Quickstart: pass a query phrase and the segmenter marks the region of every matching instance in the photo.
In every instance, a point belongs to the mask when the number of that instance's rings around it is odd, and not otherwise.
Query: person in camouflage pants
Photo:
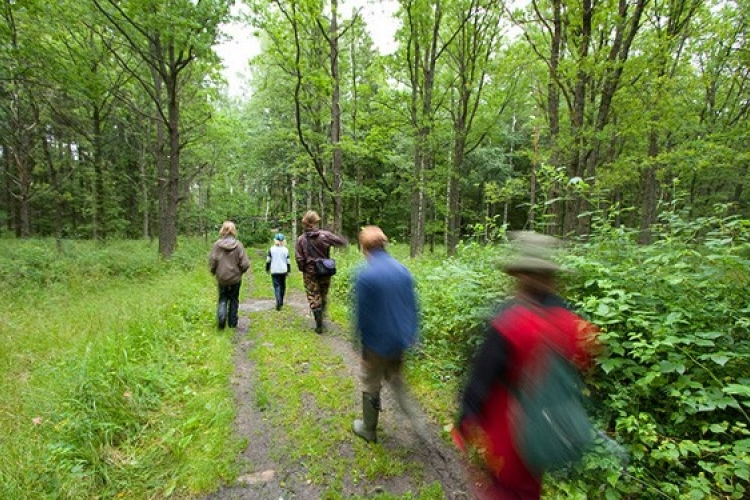
[[[325,310],[327,305],[327,298],[331,281],[331,277],[318,277],[310,273],[304,273],[303,278],[307,299],[310,307],[313,311],[317,309]]]
[[[307,211],[302,218],[303,232],[299,237],[295,246],[295,258],[298,268],[302,272],[308,302],[315,319],[315,331],[319,334],[323,332],[323,317],[326,309],[328,293],[331,281],[331,276],[316,276],[314,263],[321,258],[328,258],[330,254],[330,247],[344,247],[347,243],[346,239],[329,231],[319,229],[320,217],[315,211]]]

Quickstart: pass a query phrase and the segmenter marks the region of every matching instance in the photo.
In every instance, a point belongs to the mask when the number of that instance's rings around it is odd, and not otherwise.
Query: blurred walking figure
[[[381,388],[384,380],[388,382],[401,408],[409,418],[421,438],[427,441],[427,435],[423,421],[419,415],[403,381],[401,372],[404,352],[416,343],[418,330],[418,314],[414,280],[406,268],[386,252],[387,237],[378,226],[366,226],[361,231],[359,237],[360,246],[366,258],[366,264],[357,274],[354,285],[355,315],[355,332],[361,344],[361,372],[363,419],[353,421],[353,432],[368,442],[376,442]]]
[[[323,319],[327,306],[327,301],[330,285],[331,275],[323,275],[316,271],[316,263],[330,259],[330,247],[344,247],[347,243],[346,239],[329,231],[319,229],[320,217],[315,211],[307,211],[302,218],[303,234],[299,236],[295,246],[295,258],[298,268],[303,274],[303,278],[307,299],[315,320],[315,331],[319,334],[323,332]]]
[[[266,272],[271,274],[272,281],[276,302],[276,311],[280,310],[283,305],[286,288],[286,277],[290,274],[291,270],[289,252],[285,245],[285,236],[281,233],[277,233],[274,237],[274,244],[268,251],[266,262]]]
[[[209,257],[210,272],[215,275],[218,286],[219,298],[217,312],[217,320],[219,328],[223,330],[228,322],[229,328],[236,328],[238,320],[239,294],[243,275],[250,268],[250,261],[242,244],[237,238],[237,229],[233,222],[227,221],[222,224],[219,233],[220,237],[214,244]]]
[[[539,461],[530,460],[529,441],[544,435],[544,430],[527,414],[523,414],[524,402],[536,396],[528,393],[527,375],[532,374],[550,389],[554,383],[551,358],[539,354],[552,351],[566,364],[583,369],[589,361],[595,344],[595,328],[571,311],[555,291],[559,266],[548,258],[557,239],[531,232],[518,233],[513,243],[521,253],[518,257],[505,265],[504,270],[516,280],[516,292],[514,297],[502,305],[498,313],[489,323],[487,335],[474,360],[469,379],[463,393],[460,416],[453,433],[454,440],[462,450],[468,445],[482,454],[483,466],[491,475],[492,483],[486,490],[476,493],[482,498],[524,500],[540,499],[544,467],[539,468]],[[564,428],[562,432],[567,432],[570,423],[579,430],[580,443],[573,443],[568,451],[575,455],[592,440],[590,425],[582,408],[571,397],[571,401],[563,401],[563,410],[557,410],[566,422],[551,422]],[[544,459],[555,452],[555,445],[551,439],[543,443],[535,443]],[[522,425],[529,425],[523,435],[518,432]],[[543,394],[544,388],[537,387],[536,391]],[[547,408],[537,413],[544,415]]]

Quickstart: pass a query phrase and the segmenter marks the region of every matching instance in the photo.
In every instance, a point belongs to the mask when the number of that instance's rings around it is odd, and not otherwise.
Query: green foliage
[[[0,239],[0,252],[4,256],[0,263],[0,279],[5,285],[4,290],[13,294],[37,292],[38,287],[54,285],[61,287],[81,286],[112,278],[142,279],[155,276],[170,268],[183,269],[193,268],[197,259],[205,259],[204,252],[208,252],[207,248],[196,241],[184,240],[184,248],[174,256],[172,261],[167,262],[157,256],[155,243],[144,241],[97,242],[89,241],[62,241],[62,253],[57,250],[55,240],[26,240]]]
[[[750,282],[749,267],[748,222],[735,218],[709,218],[689,223],[672,215],[665,220],[660,241],[649,247],[638,247],[626,233],[608,232],[607,240],[580,246],[566,263],[577,271],[568,279],[568,294],[602,329],[602,341],[607,348],[591,381],[593,395],[599,402],[599,417],[604,427],[626,445],[633,459],[633,480],[625,478],[610,487],[620,495],[637,493],[645,487],[673,496],[697,498],[745,498],[750,473],[748,399],[746,387],[750,355],[750,329],[746,293]]]
[[[750,310],[746,296],[750,285],[750,222],[735,216],[727,217],[720,214],[689,221],[672,212],[664,214],[658,227],[658,242],[647,247],[636,244],[637,234],[595,216],[599,226],[588,242],[573,247],[560,259],[569,271],[562,276],[563,294],[587,317],[601,328],[600,339],[605,351],[588,377],[594,416],[601,429],[623,446],[631,461],[624,471],[619,450],[604,442],[579,468],[557,476],[548,485],[549,495],[564,498],[733,498],[746,498],[750,480],[750,376]],[[457,258],[402,259],[417,277],[422,311],[422,343],[412,362],[412,378],[440,423],[448,424],[453,416],[455,389],[492,309],[508,292],[511,284],[497,266],[507,255],[504,247],[469,245],[460,248]],[[336,292],[343,298],[345,282],[340,281]],[[396,247],[393,253],[400,254],[406,250]]]
[[[227,335],[217,335],[213,328],[214,284],[205,269],[205,248],[200,244],[184,245],[171,262],[150,266],[139,265],[136,258],[126,259],[125,254],[154,258],[155,252],[129,242],[104,248],[76,244],[76,253],[56,256],[57,268],[50,284],[16,278],[18,294],[0,297],[0,339],[4,346],[0,360],[0,430],[0,495],[4,498],[140,498],[190,494],[216,488],[221,478],[228,479],[234,474],[232,461],[237,445],[230,434],[234,413],[229,385],[232,345]],[[34,267],[45,253],[45,242],[15,241],[15,263],[19,268]],[[81,262],[102,262],[101,270],[78,277]],[[119,259],[117,271],[110,261]]]

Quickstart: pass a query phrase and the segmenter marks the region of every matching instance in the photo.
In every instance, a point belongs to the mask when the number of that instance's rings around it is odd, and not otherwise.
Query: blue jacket
[[[371,350],[383,357],[392,358],[400,356],[405,350],[416,342],[418,329],[418,320],[417,301],[414,281],[409,271],[400,263],[383,250],[375,250],[368,257],[367,263],[360,271],[355,279],[354,290],[356,327],[361,339],[363,347]]]

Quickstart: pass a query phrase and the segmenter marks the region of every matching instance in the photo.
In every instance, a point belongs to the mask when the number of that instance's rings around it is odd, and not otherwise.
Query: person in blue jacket
[[[354,286],[355,331],[357,339],[361,344],[361,372],[363,419],[353,421],[353,432],[368,442],[376,442],[378,418],[380,407],[380,393],[383,381],[388,382],[401,408],[410,420],[420,438],[427,439],[423,421],[413,401],[409,395],[401,375],[404,352],[416,343],[418,335],[418,311],[414,280],[407,268],[386,252],[387,237],[378,226],[366,226],[361,231],[359,237],[360,246],[366,258],[366,263],[356,276]]]

